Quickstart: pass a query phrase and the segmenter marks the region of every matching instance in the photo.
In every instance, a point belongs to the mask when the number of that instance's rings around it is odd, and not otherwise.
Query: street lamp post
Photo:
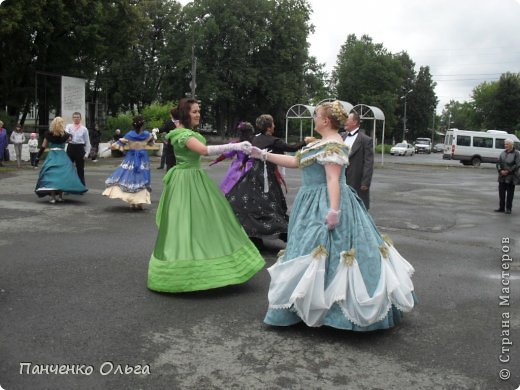
[[[191,64],[191,82],[190,80],[191,96],[193,98],[195,98],[196,90],[196,74],[197,62],[197,58],[195,55],[195,51],[194,38],[192,34],[192,43]]]
[[[409,89],[404,95],[400,97],[400,99],[404,99],[404,107],[403,126],[403,132],[402,141],[406,140],[405,139],[406,128],[407,118],[407,95],[412,92],[413,92],[413,89]]]
[[[204,16],[196,18],[192,26],[192,30],[191,65],[191,82],[190,80],[191,97],[194,98],[196,97],[196,89],[197,85],[196,82],[197,62],[197,58],[195,54],[195,30],[197,23],[203,22],[206,18],[210,16],[209,14],[205,14]]]

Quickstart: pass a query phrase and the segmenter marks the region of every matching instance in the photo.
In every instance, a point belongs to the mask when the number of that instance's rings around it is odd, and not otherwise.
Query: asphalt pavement
[[[385,156],[384,164],[377,160],[371,192],[371,213],[381,232],[388,234],[401,254],[415,267],[414,282],[419,304],[395,329],[360,334],[328,328],[307,328],[304,324],[280,329],[263,325],[270,275],[264,269],[245,284],[207,291],[181,294],[159,294],[146,289],[147,266],[156,237],[155,212],[161,193],[163,171],[156,169],[158,158],[153,158],[152,204],[143,211],[133,211],[124,203],[101,196],[105,179],[120,161],[111,159],[86,164],[86,179],[89,190],[84,196],[67,196],[65,204],[50,204],[33,193],[38,173],[29,167],[0,169],[0,389],[284,389],[516,389],[520,384],[520,243],[520,199],[516,199],[511,216],[493,212],[498,203],[496,173],[491,164],[466,168],[457,162],[443,161],[440,154],[406,157]],[[289,206],[293,202],[300,182],[298,170],[286,170]],[[270,267],[284,242],[268,239],[262,253]],[[210,167],[203,163],[212,178],[218,182],[228,168],[226,162]]]

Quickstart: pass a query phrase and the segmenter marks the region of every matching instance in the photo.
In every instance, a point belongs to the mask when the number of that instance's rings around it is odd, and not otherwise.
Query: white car
[[[399,143],[395,145],[390,149],[390,154],[393,155],[405,156],[408,155],[413,156],[413,155],[415,151],[414,147],[412,144],[404,143]]]

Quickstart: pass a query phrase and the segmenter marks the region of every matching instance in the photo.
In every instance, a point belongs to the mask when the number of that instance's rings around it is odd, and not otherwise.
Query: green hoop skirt
[[[228,285],[244,283],[265,266],[264,260],[237,220],[228,202],[216,184],[199,165],[198,161],[185,164],[181,163],[170,170],[164,177],[164,188],[158,208],[156,219],[159,230],[154,250],[150,260],[148,274],[148,288],[155,291],[166,292],[184,292],[211,289]]]

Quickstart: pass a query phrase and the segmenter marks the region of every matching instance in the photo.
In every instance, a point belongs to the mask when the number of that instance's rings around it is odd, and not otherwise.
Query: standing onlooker
[[[163,145],[160,162],[159,167],[156,168],[158,169],[164,169],[166,157],[166,148],[168,144],[168,139],[166,138],[167,134],[166,132],[162,132],[161,134],[160,132],[160,143],[164,144]]]
[[[11,133],[10,140],[14,147],[16,158],[18,168],[19,167],[21,167],[22,146],[23,144],[26,140],[25,135],[24,135],[22,126],[19,124],[17,124],[14,131]]]
[[[114,132],[112,140],[110,142],[110,146],[118,142],[120,138],[122,138],[121,131],[118,127]],[[124,156],[124,152],[119,149],[112,148],[111,152],[111,156],[114,157],[120,157]]]
[[[90,137],[91,145],[91,150],[89,155],[93,162],[97,162],[97,157],[99,150],[99,145],[101,141],[101,136],[102,134],[98,124],[96,123]]]
[[[113,138],[112,140],[113,142],[117,142],[121,137],[122,139],[121,131],[118,127],[113,134]]]
[[[76,167],[77,172],[81,181],[85,186],[84,171],[84,161],[89,155],[91,147],[88,129],[81,124],[81,114],[78,112],[74,112],[72,116],[73,123],[66,126],[66,132],[72,136],[67,148],[67,154]]]
[[[4,122],[0,121],[0,166],[3,166],[3,162],[6,158],[8,154],[8,151],[6,155],[6,153],[8,142],[7,131],[3,126]]]
[[[175,150],[178,164],[166,173],[163,180],[164,186],[156,216],[158,235],[148,268],[148,288],[155,291],[170,292],[182,292],[203,290],[244,283],[264,267],[265,262],[253,243],[249,241],[223,194],[215,183],[201,167],[201,155],[218,155],[231,150],[248,151],[252,145],[247,142],[208,146],[204,137],[195,130],[200,122],[200,107],[196,99],[184,98],[179,103],[179,119],[182,127],[168,133],[168,137]]]
[[[514,149],[514,142],[510,139],[505,139],[504,144],[505,150],[500,155],[497,165],[499,188],[499,208],[493,211],[498,212],[504,212],[507,214],[511,214],[513,200],[515,188],[515,185],[520,184],[520,178],[518,170],[520,169],[520,152]]]
[[[38,153],[38,141],[36,133],[31,133],[28,143],[30,158],[31,167],[36,168],[38,165],[37,157]]]
[[[346,119],[344,126],[345,132],[340,133],[346,145],[350,148],[349,160],[350,164],[346,169],[346,183],[354,189],[362,200],[367,210],[369,209],[369,192],[373,171],[374,159],[372,141],[360,128],[360,116],[355,112],[351,112]]]

